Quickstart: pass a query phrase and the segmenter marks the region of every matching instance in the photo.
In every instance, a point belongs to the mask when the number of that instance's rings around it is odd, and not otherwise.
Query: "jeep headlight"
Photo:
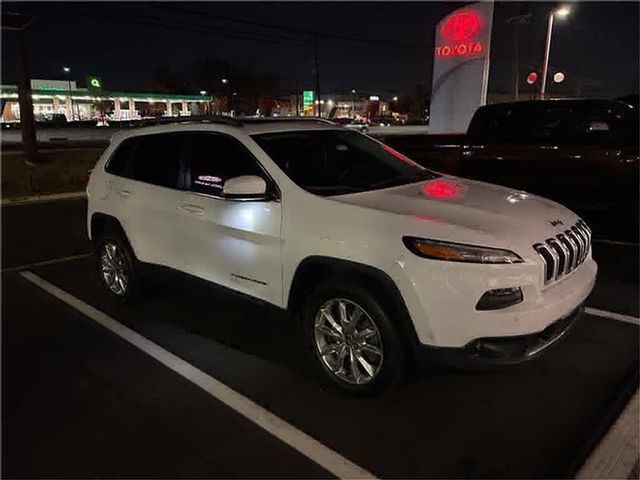
[[[408,249],[416,255],[429,259],[460,262],[491,264],[510,264],[523,262],[522,258],[512,251],[488,247],[484,247],[436,240],[405,236],[402,241]]]

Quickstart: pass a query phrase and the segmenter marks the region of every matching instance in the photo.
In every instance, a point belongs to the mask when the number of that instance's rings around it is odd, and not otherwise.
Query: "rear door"
[[[186,179],[187,191],[183,192],[179,208],[179,219],[176,228],[179,232],[183,263],[181,269],[192,274],[278,305],[282,302],[281,239],[282,210],[277,187],[258,162],[239,140],[226,134],[203,132],[193,132],[190,136],[186,157]],[[226,180],[241,175],[257,175],[264,179],[268,187],[268,195],[263,198],[224,197],[223,187]]]
[[[134,137],[122,143],[122,159],[116,156],[122,164],[119,168],[120,174],[110,179],[110,194],[114,200],[115,215],[120,221],[138,259],[145,262],[175,267],[180,263],[176,260],[181,253],[176,240],[175,222],[182,193],[180,186],[180,166],[184,133],[161,133]]]

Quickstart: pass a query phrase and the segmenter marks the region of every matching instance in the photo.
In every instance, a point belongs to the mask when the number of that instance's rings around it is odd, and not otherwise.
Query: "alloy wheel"
[[[129,283],[129,267],[123,251],[115,242],[105,242],[101,250],[100,259],[101,276],[104,283],[110,291],[116,295],[121,296],[126,295]]]
[[[334,375],[347,383],[359,385],[368,383],[376,377],[383,363],[383,347],[380,332],[371,318],[363,308],[354,302],[343,298],[335,298],[327,301],[321,306],[316,315],[314,325],[314,337],[316,350],[325,367]]]

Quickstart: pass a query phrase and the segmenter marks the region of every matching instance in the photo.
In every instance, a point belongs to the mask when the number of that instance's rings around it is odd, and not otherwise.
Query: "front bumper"
[[[594,286],[597,273],[597,265],[590,256],[567,278],[548,286],[542,286],[542,267],[532,262],[510,265],[499,265],[491,266],[432,261],[416,261],[398,262],[394,278],[399,287],[417,337],[417,343],[433,347],[463,349],[475,343],[489,349],[486,339],[483,344],[477,343],[484,339],[515,338],[537,334],[558,321],[571,315],[587,298]],[[487,290],[520,286],[523,293],[523,301],[515,305],[493,310],[477,310],[476,303]]]
[[[538,333],[507,337],[491,337],[475,339],[461,348],[440,348],[423,345],[417,355],[420,364],[436,360],[447,365],[463,369],[477,367],[505,365],[521,363],[535,358],[556,344],[577,323],[585,308],[581,305],[568,315],[554,322]]]

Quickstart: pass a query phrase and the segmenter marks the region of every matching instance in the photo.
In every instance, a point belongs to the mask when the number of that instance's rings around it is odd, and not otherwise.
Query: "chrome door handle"
[[[121,197],[127,197],[131,196],[131,192],[127,190],[122,189],[118,189],[117,192]]]
[[[198,215],[204,215],[205,211],[204,208],[191,204],[181,204],[178,208],[188,213]]]

